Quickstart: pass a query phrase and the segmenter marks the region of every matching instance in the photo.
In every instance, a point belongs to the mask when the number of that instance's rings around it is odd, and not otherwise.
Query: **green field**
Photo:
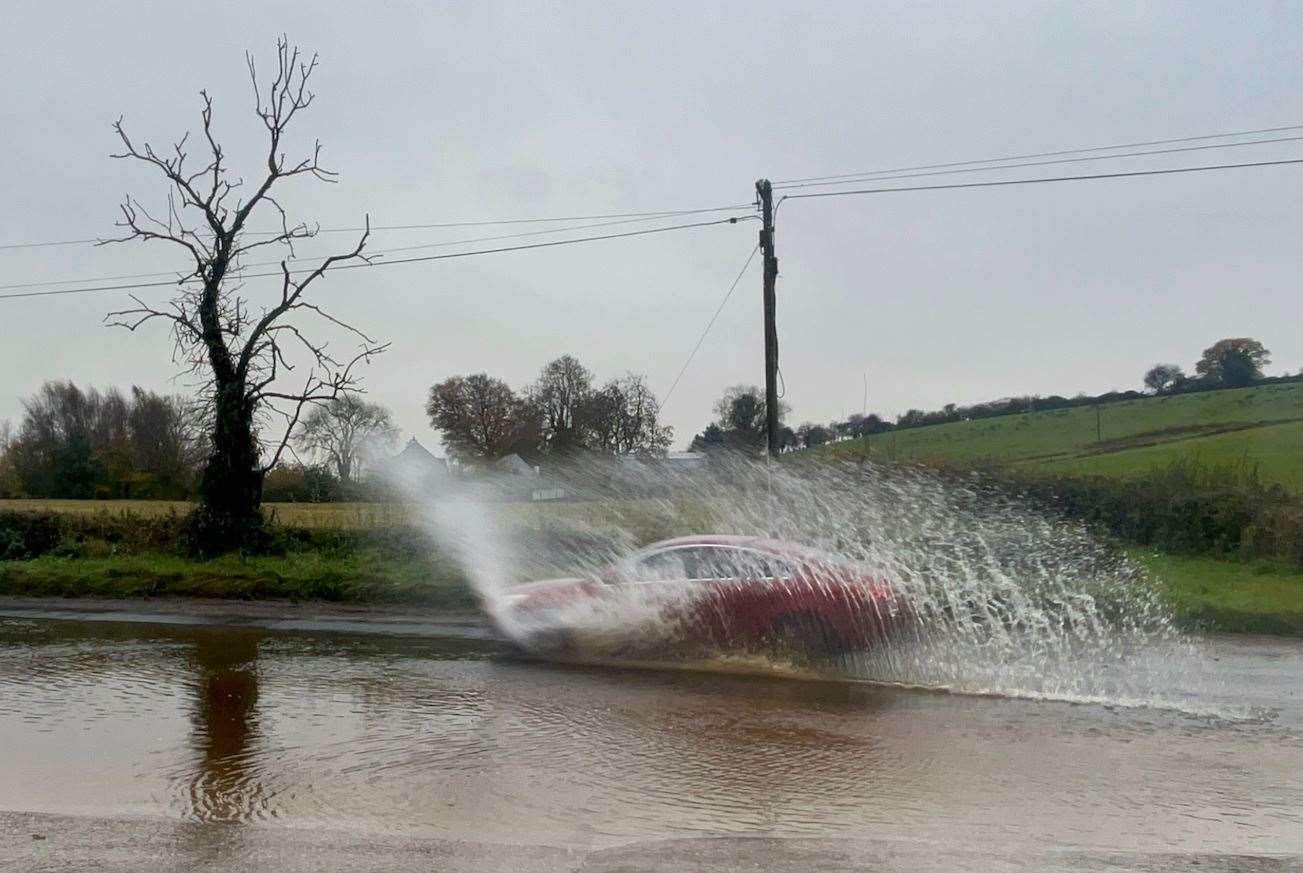
[[[1179,622],[1188,627],[1225,632],[1242,632],[1303,636],[1303,571],[1286,569],[1268,564],[1248,564],[1133,550],[1132,554],[1143,563],[1158,581]]]
[[[838,455],[893,460],[909,460],[1009,467],[1028,474],[1070,474],[1092,473],[1114,476],[1134,475],[1183,457],[1196,457],[1209,464],[1228,462],[1255,464],[1262,479],[1303,493],[1303,384],[1293,383],[1132,400],[1100,405],[1097,428],[1096,407],[1051,410],[914,428],[876,435],[867,440],[845,441],[817,451]]]

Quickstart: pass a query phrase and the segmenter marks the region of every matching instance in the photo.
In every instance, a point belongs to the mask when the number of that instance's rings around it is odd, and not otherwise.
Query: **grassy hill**
[[[1192,394],[1147,398],[1101,405],[1093,407],[1052,410],[902,430],[871,437],[867,445],[861,440],[842,442],[819,451],[860,457],[866,450],[871,457],[889,460],[947,461],[968,464],[1008,466],[1026,473],[1066,474],[1089,473],[1122,477],[1141,473],[1179,457],[1196,457],[1208,464],[1246,461],[1257,466],[1263,481],[1276,482],[1303,494],[1303,383],[1288,383]]]

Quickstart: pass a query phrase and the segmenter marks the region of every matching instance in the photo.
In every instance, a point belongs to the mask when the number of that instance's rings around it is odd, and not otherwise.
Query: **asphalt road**
[[[382,836],[336,831],[137,819],[92,818],[0,812],[0,869],[33,873],[60,871],[157,871],[161,873],[255,873],[318,873],[325,870],[343,873],[453,873],[495,871],[518,873],[633,873],[640,870],[679,873],[751,873],[758,871],[867,871],[923,873],[1041,871],[1045,873],[1196,870],[1206,873],[1278,873],[1303,870],[1303,857],[1082,852],[1070,849],[1052,852],[971,850],[929,844],[872,840],[835,840],[732,837],[662,840],[591,851]]]

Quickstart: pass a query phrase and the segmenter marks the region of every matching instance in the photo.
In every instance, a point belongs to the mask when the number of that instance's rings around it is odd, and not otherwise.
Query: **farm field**
[[[339,502],[335,503],[265,503],[263,507],[266,514],[282,524],[298,527],[329,529],[367,529],[406,524],[411,520],[410,508],[398,503]],[[194,509],[194,504],[186,501],[143,500],[0,499],[0,511],[51,512],[84,515],[130,515],[144,517],[166,516],[171,513],[183,515]]]
[[[1255,464],[1262,479],[1303,492],[1303,384],[1289,383],[1191,394],[1148,398],[1100,405],[1097,419],[1095,407],[1080,407],[934,425],[875,435],[868,440],[845,441],[815,451],[840,456],[861,457],[867,452],[871,458],[1011,467],[1030,474],[1093,474],[1126,477],[1183,457],[1196,457],[1209,465],[1228,462]]]

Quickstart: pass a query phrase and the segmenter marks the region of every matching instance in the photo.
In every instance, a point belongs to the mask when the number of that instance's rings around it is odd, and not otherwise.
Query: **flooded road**
[[[891,842],[953,857],[1028,857],[1066,849],[1090,853],[1294,857],[1303,854],[1303,643],[1229,637],[1206,642],[1214,677],[1201,676],[1186,711],[974,696],[742,675],[563,667],[514,660],[476,625],[429,637],[181,624],[62,620],[11,614],[0,619],[0,744],[5,760],[0,811],[196,823],[244,823],[222,839],[266,839],[267,829],[342,831],[385,839],[430,838],[570,850],[614,849],[645,841],[725,836]]]

